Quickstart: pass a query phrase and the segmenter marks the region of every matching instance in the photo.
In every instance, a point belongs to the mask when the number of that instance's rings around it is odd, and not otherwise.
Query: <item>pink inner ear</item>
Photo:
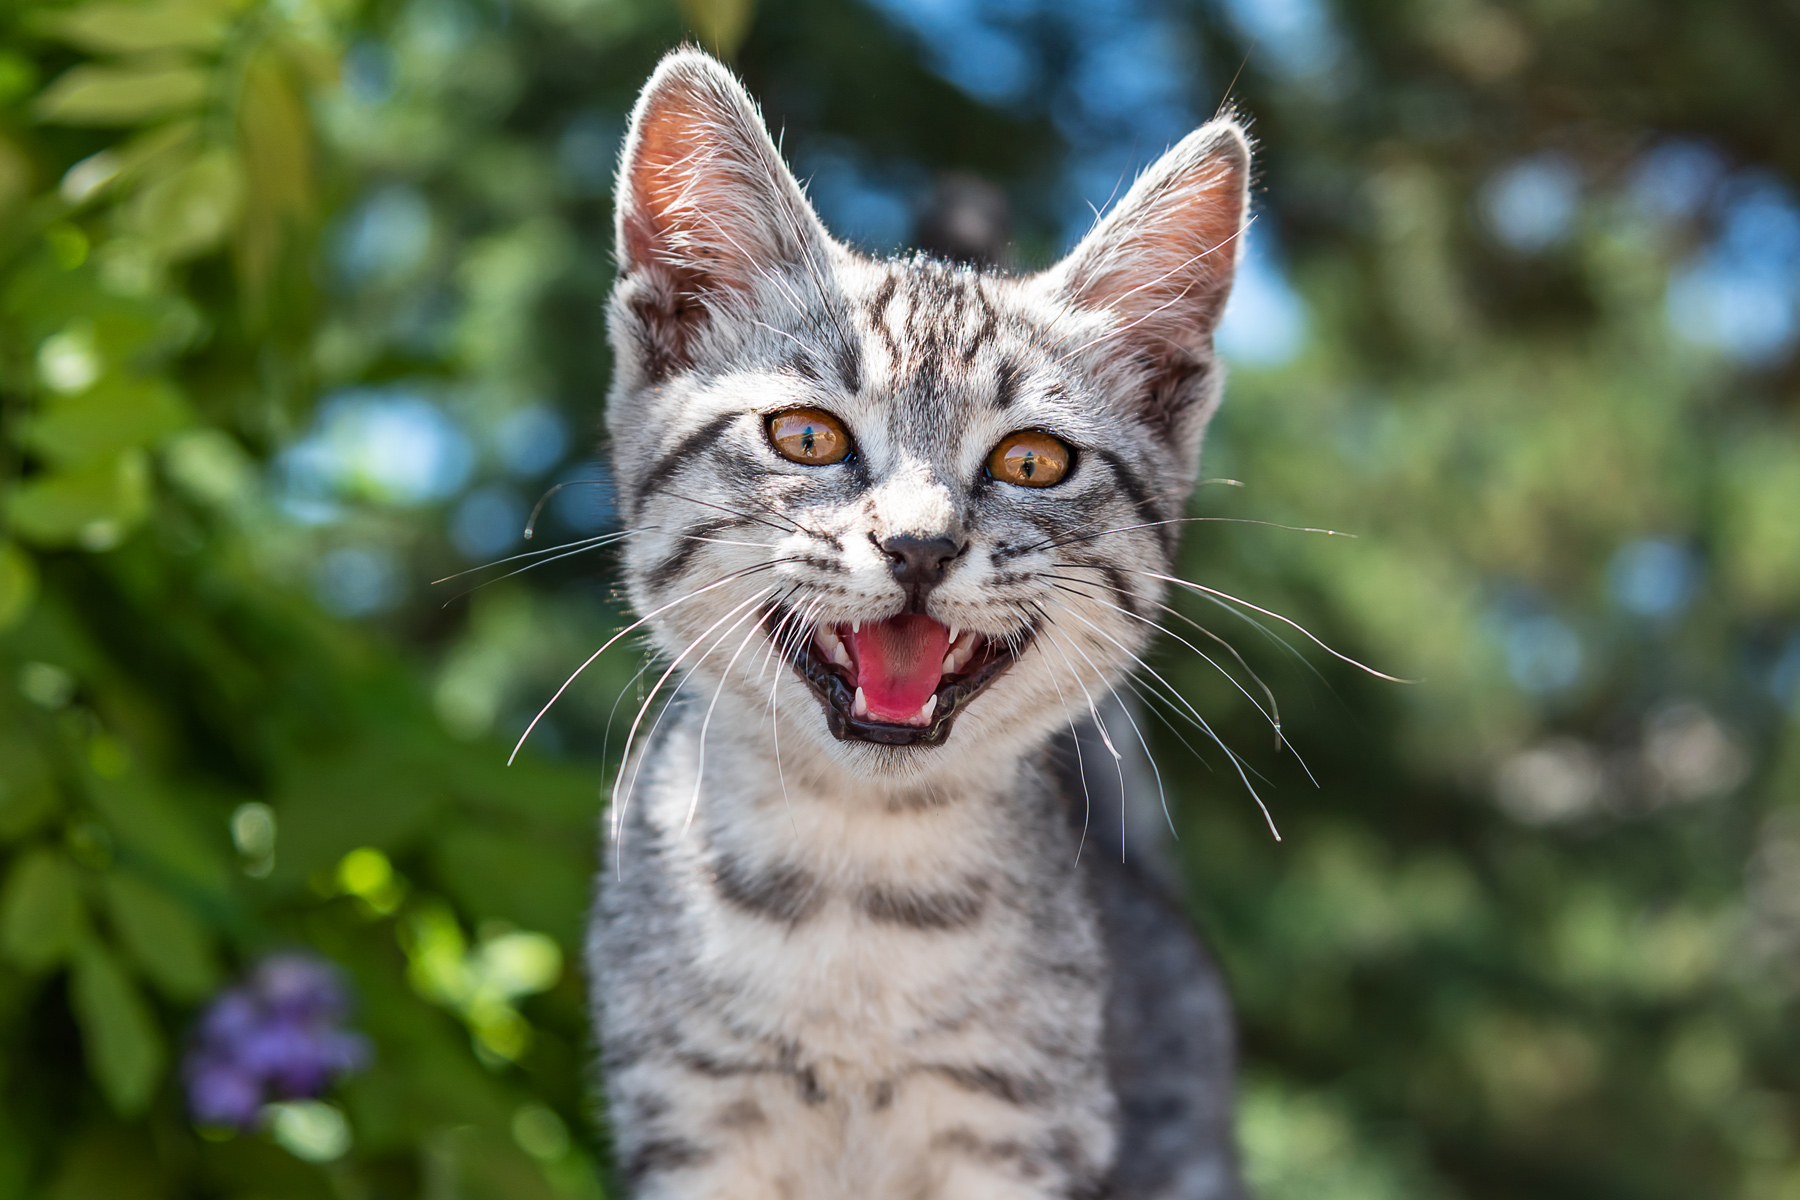
[[[1209,139],[1192,145],[1185,141],[1146,173],[1109,217],[1069,256],[1067,286],[1086,307],[1112,310],[1147,342],[1184,345],[1217,322],[1232,282],[1244,218],[1247,152],[1236,130],[1209,134],[1203,129],[1189,139]]]
[[[658,70],[636,112],[624,171],[620,226],[622,258],[628,267],[655,265],[674,273],[678,290],[691,295],[721,288],[747,288],[771,263],[789,260],[801,253],[802,226],[812,219],[749,100],[723,68],[696,55]]]

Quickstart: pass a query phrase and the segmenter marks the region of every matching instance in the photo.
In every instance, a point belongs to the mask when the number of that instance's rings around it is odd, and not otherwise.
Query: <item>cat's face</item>
[[[792,757],[821,756],[860,773],[915,777],[1018,751],[1096,705],[1149,639],[1204,427],[1219,390],[1209,336],[1228,289],[1243,215],[1247,149],[1235,125],[1215,123],[1172,150],[1062,265],[1020,280],[920,260],[872,262],[829,239],[780,161],[748,99],[716,62],[688,51],[664,60],[636,110],[619,182],[621,274],[610,317],[619,367],[608,415],[629,535],[625,560],[633,601],[691,691],[735,731],[766,729]]]

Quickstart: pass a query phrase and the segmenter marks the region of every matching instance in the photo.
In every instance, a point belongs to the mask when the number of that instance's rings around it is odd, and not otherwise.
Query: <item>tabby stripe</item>
[[[689,434],[661,457],[641,479],[634,496],[634,514],[640,510],[645,499],[670,479],[680,466],[692,461],[718,441],[743,414],[727,413],[717,415],[700,428]]]
[[[1044,1105],[1051,1097],[1052,1089],[1045,1081],[1021,1077],[987,1066],[966,1067],[945,1065],[936,1065],[924,1069],[965,1090],[989,1096],[1015,1106],[1023,1107]]]
[[[755,875],[735,858],[726,855],[714,860],[712,882],[719,896],[734,907],[750,915],[795,926],[813,915],[823,902],[824,897],[816,881],[806,872],[794,866],[777,866]]]
[[[701,1165],[712,1158],[711,1152],[689,1141],[677,1138],[662,1138],[645,1142],[630,1153],[621,1171],[629,1183],[635,1184],[652,1174]]]
[[[1089,451],[1106,463],[1111,469],[1142,522],[1151,528],[1161,544],[1166,560],[1172,560],[1174,553],[1175,526],[1160,523],[1163,515],[1154,505],[1142,481],[1124,459],[1112,451],[1096,447]]]
[[[966,927],[979,919],[985,906],[986,886],[977,880],[969,880],[965,890],[928,893],[904,891],[883,886],[869,887],[857,896],[857,908],[872,920],[919,930],[940,931]]]
[[[647,583],[653,591],[660,592],[677,579],[699,552],[711,543],[704,540],[720,532],[745,524],[742,518],[724,518],[700,522],[682,531],[677,548],[647,572]]]

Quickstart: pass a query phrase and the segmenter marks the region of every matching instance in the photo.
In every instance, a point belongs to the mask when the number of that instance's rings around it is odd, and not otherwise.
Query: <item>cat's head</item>
[[[665,58],[635,106],[617,185],[618,280],[609,315],[617,371],[607,412],[627,537],[630,596],[678,673],[694,670],[700,698],[724,697],[731,725],[778,730],[784,753],[831,761],[865,775],[918,776],[1009,753],[1086,713],[1145,649],[1206,426],[1220,392],[1211,336],[1229,292],[1245,219],[1250,147],[1237,123],[1214,120],[1168,151],[1060,264],[1026,278],[979,272],[925,259],[874,261],[831,239],[781,159],[753,103],[723,66],[694,50]]]

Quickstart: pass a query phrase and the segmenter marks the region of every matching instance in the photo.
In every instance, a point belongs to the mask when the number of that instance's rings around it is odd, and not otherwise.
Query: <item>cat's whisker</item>
[[[1088,783],[1081,743],[1069,705],[1058,680],[1056,672],[1052,669],[1048,673],[1059,700],[1059,706],[1068,716],[1071,739],[1077,762],[1077,776],[1082,786],[1084,801],[1083,823],[1074,864],[1079,866],[1092,816],[1092,798]],[[1021,610],[1021,616],[1027,615]]]
[[[1039,543],[1029,548],[1033,550],[1053,549],[1110,535],[1165,526],[1189,523],[1240,523],[1264,526],[1289,531],[1355,539],[1358,535],[1320,527],[1301,527],[1260,519],[1219,516],[1193,516],[1140,523]]]
[[[647,656],[639,669],[621,688],[609,710],[603,733],[601,761],[606,762],[612,729],[620,705],[624,697],[632,688],[640,683],[649,669],[653,660]]]
[[[1180,642],[1215,669],[1245,696],[1270,724],[1277,736],[1278,745],[1282,739],[1282,729],[1278,709],[1273,712],[1266,708],[1229,672],[1210,656],[1179,634],[1160,623],[1144,617],[1106,599],[1076,588],[1088,582],[1062,576],[1046,576],[1054,581],[1058,590],[1079,596],[1141,623]]]
[[[761,611],[753,609],[727,631],[726,637],[753,614],[757,614],[757,620],[746,632],[738,648],[726,664],[701,724],[698,740],[694,790],[683,826],[681,837],[685,838],[697,812],[704,779],[706,740],[715,709],[736,663],[764,621],[779,611],[781,604],[797,590],[797,585]],[[706,655],[699,661],[704,663]]]
[[[617,541],[626,534],[622,533],[615,536],[609,534],[605,540],[593,544],[579,545],[574,549],[542,558],[513,570],[483,581],[448,598],[439,608],[445,608],[456,601],[484,588],[550,563],[596,550]],[[458,577],[452,576],[445,579]]]
[[[1192,650],[1230,682],[1251,702],[1272,726],[1276,739],[1275,743],[1277,751],[1285,744],[1290,750],[1306,775],[1316,789],[1320,786],[1305,759],[1291,742],[1286,741],[1279,718],[1278,710],[1274,713],[1264,710],[1261,704],[1228,672],[1210,657],[1179,635],[1159,624],[1137,615],[1122,607],[1111,603],[1103,598],[1076,591],[1063,584],[1056,584],[1059,589],[1113,609],[1124,615],[1148,624],[1155,629],[1177,639]],[[1094,626],[1094,629],[1116,645],[1146,671],[1151,671],[1147,663],[1140,657]],[[1070,609],[1072,614],[1086,623],[1086,618]],[[1173,686],[1157,676],[1173,692]],[[1183,697],[1182,704],[1187,703]],[[1274,700],[1271,694],[1271,705]]]
[[[1180,839],[1167,802],[1166,792],[1160,770],[1146,738],[1127,705],[1119,695],[1117,689],[1107,676],[1072,639],[1069,644],[1095,671],[1098,679],[1112,695],[1136,736],[1155,777],[1159,795],[1159,804],[1172,837]],[[1122,804],[1121,819],[1121,849],[1123,855],[1124,829],[1124,813]]]
[[[1421,682],[1384,673],[1338,651],[1323,641],[1297,622],[1287,617],[1216,589],[1176,577],[1129,568],[1124,568],[1134,573],[1158,579],[1216,599],[1230,605],[1240,605],[1291,627],[1332,656],[1376,678],[1395,683],[1410,684]]]
[[[577,667],[533,718],[521,734],[507,761],[509,766],[514,761],[531,733],[560,697],[575,681],[603,653],[627,634],[643,626],[656,616],[677,606],[751,574],[798,560],[791,558],[783,558],[753,565],[730,573],[659,607],[617,632]]]
[[[580,479],[562,481],[552,486],[543,493],[532,507],[522,531],[523,540],[529,541],[534,538],[536,524],[546,504],[556,495],[566,488],[578,486],[610,486],[611,479]]]
[[[782,532],[800,532],[822,540],[828,540],[825,535],[799,523],[791,517],[773,510],[766,515],[750,513],[669,490],[665,490],[664,494],[691,503],[726,513],[754,523],[767,525]],[[770,517],[787,522],[786,526],[774,524]]]
[[[1247,662],[1231,642],[1177,609],[1159,600],[1150,600],[1155,607],[1184,622],[1225,649],[1264,693],[1268,706],[1265,716],[1269,718],[1274,729],[1277,750],[1286,744],[1279,704],[1271,688]],[[1063,583],[1097,586],[1140,601],[1147,599],[1134,592],[1100,580],[1081,580],[1052,574],[1045,577]],[[1192,649],[1242,691],[1242,687],[1232,675],[1208,656],[1189,644]],[[1184,638],[1159,623],[1152,623],[1153,627],[1187,644]],[[1114,607],[1137,620],[1147,620],[1127,609],[1109,603],[1107,607]],[[1106,604],[1100,597],[1089,597]]]
[[[668,666],[652,688],[651,695],[640,708],[628,733],[622,761],[629,762],[635,736],[650,703],[687,656],[717,629],[742,611],[764,600],[778,589],[769,586],[734,606],[686,646]],[[622,842],[623,823],[625,814],[619,791],[624,778],[622,772],[615,779],[610,806],[614,816],[615,839]],[[634,789],[638,771],[634,769],[632,773],[632,787]],[[625,801],[629,802],[630,790],[625,793]]]
[[[1112,743],[1109,730],[1099,715],[1090,695],[1089,706],[1103,741],[1114,756],[1120,784],[1120,837],[1121,863],[1126,860],[1128,787],[1123,773],[1123,757]],[[1113,694],[1115,700],[1119,700],[1117,692],[1107,680],[1105,673],[1098,668],[1073,639],[1058,639],[1052,622],[1044,625],[1044,632],[1054,646],[1058,641],[1067,640],[1070,645],[1096,673],[1098,681]],[[1162,794],[1161,776],[1140,730],[1138,737],[1157,779],[1162,808],[1172,833],[1174,829],[1172,818],[1168,814],[1166,799]],[[1085,694],[1086,690],[1080,675],[1059,645],[1058,650],[1068,664],[1072,675]],[[1118,702],[1136,731],[1136,723],[1125,709],[1123,701]]]
[[[1187,702],[1171,684],[1136,656],[1132,655],[1142,668],[1172,693],[1189,712],[1202,730],[1226,754],[1261,811],[1275,840],[1280,841],[1281,837],[1266,805],[1249,778],[1242,760],[1219,736],[1191,704]],[[1055,600],[1049,602],[1092,627],[1091,623],[1068,605]]]
[[[574,547],[583,548],[617,541],[633,533],[651,529],[656,527],[641,527],[637,529],[620,530],[547,547],[537,548],[495,560],[430,581],[430,586],[436,586],[465,576],[527,558],[536,558]]]

